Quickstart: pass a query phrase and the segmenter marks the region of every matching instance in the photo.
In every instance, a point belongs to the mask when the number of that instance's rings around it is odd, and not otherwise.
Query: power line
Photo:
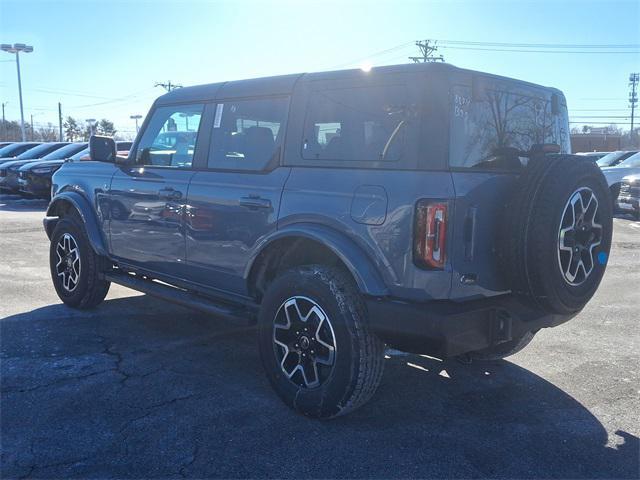
[[[626,119],[630,118],[627,116],[605,115],[571,115],[571,118],[619,118]]]
[[[539,48],[581,48],[585,49],[590,48],[595,48],[599,49],[606,48],[640,48],[640,43],[632,44],[567,44],[551,43],[547,44],[541,43],[522,43],[500,42],[483,42],[471,41],[447,40],[439,39],[438,41],[442,44],[482,46],[505,47],[516,47]]]
[[[362,61],[366,60],[389,53],[393,52],[399,49],[404,48],[414,43],[415,42],[407,42],[387,49],[372,53],[372,54],[347,62],[329,67],[332,69],[336,68],[340,68],[352,65]]]
[[[630,123],[624,122],[601,122],[581,121],[570,121],[567,123],[571,124],[590,125],[609,125],[613,124],[618,125],[630,125]]]
[[[636,54],[634,55],[640,54],[640,50],[628,51],[582,51],[560,50],[541,50],[519,49],[486,48],[480,47],[447,46],[442,46],[439,48],[449,49],[479,51],[500,52],[529,53],[561,54]]]

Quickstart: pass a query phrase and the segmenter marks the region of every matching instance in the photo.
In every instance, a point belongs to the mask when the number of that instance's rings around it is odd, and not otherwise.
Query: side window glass
[[[408,138],[415,135],[418,109],[410,100],[406,87],[400,85],[389,86],[353,88],[316,91],[311,96],[307,112],[302,149],[303,158],[308,159],[351,161],[397,161],[403,157]]]
[[[223,102],[216,104],[211,149],[208,162],[209,168],[220,168],[244,170],[261,170],[275,158],[285,129],[284,125],[288,109],[288,98],[280,97]]]
[[[138,164],[179,168],[191,168],[200,122],[204,106],[200,104],[195,105],[173,106],[160,107],[155,110],[138,146],[136,159]]]

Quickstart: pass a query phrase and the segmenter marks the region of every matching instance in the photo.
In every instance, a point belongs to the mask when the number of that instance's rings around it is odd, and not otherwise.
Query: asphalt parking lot
[[[0,194],[1,478],[18,478],[319,477],[440,478],[639,478],[640,343],[638,307],[640,303],[640,223],[622,217],[615,220],[614,244],[607,273],[598,294],[578,317],[563,326],[540,332],[529,347],[508,361],[465,365],[412,355],[395,355],[388,359],[382,384],[373,400],[352,415],[327,422],[310,420],[292,413],[274,396],[261,369],[252,328],[234,325],[114,285],[103,305],[90,312],[77,312],[62,305],[56,296],[48,272],[48,241],[40,223],[47,203]]]

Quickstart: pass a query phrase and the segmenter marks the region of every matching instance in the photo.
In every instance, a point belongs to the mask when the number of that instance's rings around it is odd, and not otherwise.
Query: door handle
[[[171,187],[164,187],[158,191],[158,196],[160,199],[173,200],[177,200],[181,198],[182,196],[182,192],[174,189]]]
[[[261,208],[271,209],[271,201],[268,199],[262,198],[258,196],[248,196],[239,198],[239,204],[242,206],[254,209]]]

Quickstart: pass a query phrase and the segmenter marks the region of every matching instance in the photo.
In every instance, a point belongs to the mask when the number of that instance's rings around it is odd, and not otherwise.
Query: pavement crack
[[[49,383],[35,386],[27,388],[12,388],[4,389],[0,390],[0,393],[5,394],[22,393],[26,393],[34,391],[41,389],[49,388],[56,385],[71,381],[77,380],[81,380],[102,374],[107,373],[112,371],[114,369],[106,369],[104,370],[97,371],[88,374],[61,378]]]
[[[178,472],[179,475],[183,478],[187,478],[185,471],[187,468],[194,464],[198,456],[199,452],[199,445],[195,443],[193,451],[188,461],[181,466]]]

